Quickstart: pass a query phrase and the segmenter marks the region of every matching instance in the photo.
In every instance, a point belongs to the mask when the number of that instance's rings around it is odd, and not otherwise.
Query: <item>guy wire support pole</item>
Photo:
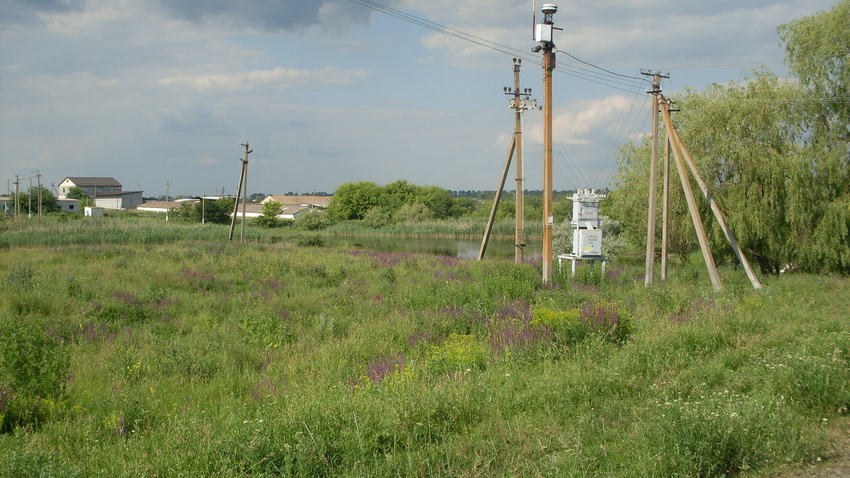
[[[672,143],[672,148],[677,167],[678,174],[686,199],[693,225],[695,229],[706,266],[713,286],[716,291],[722,290],[722,286],[713,256],[709,247],[707,238],[689,179],[687,175],[686,167],[680,154],[681,144],[680,140],[671,122],[667,103],[661,100],[660,104],[664,118],[666,131]]]
[[[707,185],[701,176],[693,159],[688,150],[676,132],[674,138],[675,143],[679,148],[689,168],[708,203],[713,214],[737,258],[742,265],[754,289],[761,289],[761,285],[758,279],[755,275],[748,261],[741,250],[734,234],[727,224],[720,208],[712,196]]]
[[[669,76],[663,76],[657,73],[640,72],[646,76],[653,76],[653,82],[652,89],[647,92],[653,95],[651,157],[649,187],[649,200],[647,230],[645,281],[645,287],[653,286],[654,272],[655,241],[656,223],[657,199],[657,176],[658,154],[658,132],[659,134],[658,122],[659,96],[661,92],[660,87],[660,78],[669,78]]]
[[[544,17],[543,23],[536,25],[535,38],[539,43],[532,51],[543,51],[543,80],[544,88],[543,121],[544,125],[543,152],[543,193],[544,197],[543,206],[542,280],[544,284],[552,282],[553,253],[552,232],[554,220],[553,213],[552,146],[552,77],[553,71],[556,67],[556,60],[554,52],[555,45],[553,41],[553,16],[557,11],[557,5],[547,3],[541,7]]]
[[[671,138],[665,133],[665,155],[664,160],[662,206],[662,242],[661,247],[662,251],[661,260],[661,281],[667,281],[668,264],[669,220],[670,160]],[[670,109],[671,101],[667,98],[668,112],[679,111],[675,109]]]
[[[483,259],[485,254],[498,206],[508,173],[512,155],[516,148],[516,141],[514,137],[511,141],[504,168],[499,185],[496,190],[493,203],[482,241],[479,251],[478,258],[479,261]]]

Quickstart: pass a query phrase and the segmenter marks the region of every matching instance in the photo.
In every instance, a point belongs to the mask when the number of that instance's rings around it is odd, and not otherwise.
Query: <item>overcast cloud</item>
[[[212,0],[207,2],[106,0],[0,0],[0,172],[8,182],[40,172],[47,187],[69,176],[113,176],[128,189],[143,189],[147,197],[164,194],[167,181],[172,194],[234,193],[240,176],[241,143],[250,142],[249,191],[268,193],[332,191],[343,182],[368,180],[383,184],[399,179],[456,189],[493,189],[498,183],[513,128],[513,115],[501,88],[513,84],[512,57],[523,58],[522,86],[542,91],[539,54],[532,54],[531,1],[385,0],[379,3],[413,16],[418,25],[347,0]],[[701,90],[711,83],[743,80],[744,72],[762,65],[782,75],[785,71],[777,26],[833,6],[833,0],[764,0],[703,2],[667,0],[604,0],[562,4],[555,18],[559,68],[554,79],[556,164],[555,189],[608,186],[617,146],[650,130],[646,82],[615,76],[573,60],[569,54],[624,76],[639,77],[642,68],[672,74],[662,87],[669,96],[688,85]],[[542,185],[540,112],[525,113],[526,188],[539,189]],[[454,37],[425,28],[421,24],[449,26]]]

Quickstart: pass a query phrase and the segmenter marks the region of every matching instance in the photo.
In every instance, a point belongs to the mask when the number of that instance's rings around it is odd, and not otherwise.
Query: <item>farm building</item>
[[[107,209],[134,209],[143,203],[143,191],[123,191],[123,186],[118,181],[111,177],[66,177],[57,187],[58,199],[66,199],[72,187],[77,187],[94,200],[95,206]]]

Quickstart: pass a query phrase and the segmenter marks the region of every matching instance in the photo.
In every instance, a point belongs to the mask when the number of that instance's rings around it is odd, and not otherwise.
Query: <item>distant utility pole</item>
[[[166,214],[165,219],[167,223],[169,220],[169,209],[168,204],[169,206],[170,190],[170,184],[167,180],[166,187],[167,185],[166,200]]]
[[[15,186],[16,186],[15,195],[15,217],[17,218],[20,214],[20,180],[18,175],[16,175]]]
[[[509,102],[509,107],[515,110],[515,132],[507,156],[503,174],[495,195],[493,205],[479,252],[478,260],[482,260],[485,254],[498,206],[510,167],[512,154],[516,156],[516,217],[515,240],[515,262],[519,263],[523,262],[523,247],[525,247],[523,236],[523,189],[522,184],[524,179],[522,175],[522,114],[525,110],[537,107],[536,100],[527,101],[531,94],[531,89],[527,88],[521,91],[519,77],[521,60],[514,58],[514,88],[504,87],[505,94],[514,97]]]
[[[552,77],[553,71],[556,67],[556,60],[554,51],[553,32],[555,28],[553,22],[553,16],[557,11],[558,7],[554,4],[547,3],[540,7],[545,19],[541,23],[535,26],[535,40],[540,44],[532,50],[536,52],[543,51],[543,77],[544,93],[543,116],[544,129],[543,148],[543,243],[542,248],[543,262],[542,266],[543,272],[542,283],[550,283],[552,279],[553,255],[553,241],[552,231],[554,222],[553,209],[552,150]]]
[[[242,223],[240,241],[244,243],[245,219],[245,215],[247,192],[247,177],[248,155],[254,151],[249,149],[249,143],[240,144],[245,147],[245,150],[242,161],[242,167],[239,185],[237,190],[229,235],[229,240],[232,241],[235,227],[235,223],[238,212],[238,206],[240,195],[243,195]]]
[[[663,76],[659,73],[640,72],[646,76],[652,76],[653,80],[652,89],[647,92],[653,95],[651,157],[649,187],[649,201],[647,231],[646,260],[645,277],[645,287],[653,285],[654,265],[657,200],[657,176],[658,154],[658,136],[659,132],[658,123],[659,116],[660,78],[669,78],[669,76]]]
[[[42,198],[41,183],[40,181],[41,175],[39,170],[36,170],[38,193],[38,200],[37,211],[38,219],[40,222],[42,215]]]

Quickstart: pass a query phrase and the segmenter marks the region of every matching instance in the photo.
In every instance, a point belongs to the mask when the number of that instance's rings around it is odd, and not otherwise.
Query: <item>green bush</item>
[[[486,364],[488,356],[486,349],[474,335],[467,335],[451,334],[443,344],[431,347],[427,362],[427,369],[433,373],[440,374],[478,370],[484,368]]]
[[[552,331],[556,340],[565,344],[573,344],[595,335],[612,342],[621,344],[628,340],[633,331],[632,319],[630,314],[615,304],[603,302],[593,303],[587,302],[581,307],[561,312],[543,308],[533,310],[533,318],[530,324],[535,327],[545,327]]]

